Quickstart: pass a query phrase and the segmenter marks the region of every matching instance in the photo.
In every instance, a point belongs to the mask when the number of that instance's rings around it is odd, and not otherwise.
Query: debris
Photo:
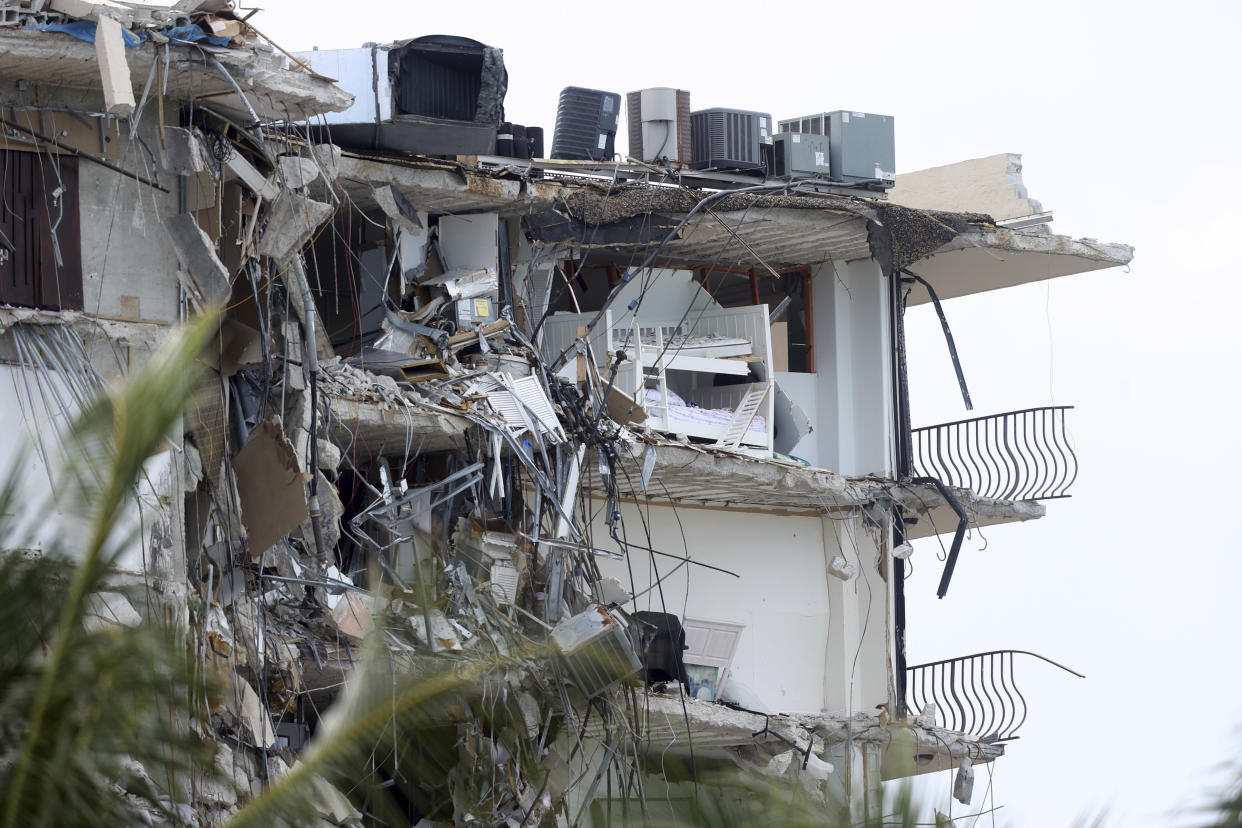
[[[245,737],[254,744],[263,747],[274,747],[276,743],[276,735],[269,716],[263,708],[258,696],[252,687],[234,671],[229,676],[229,683],[226,691],[225,708],[233,719],[239,724]]]
[[[102,15],[97,18],[97,29],[95,37],[96,53],[99,64],[106,110],[111,114],[121,117],[129,117],[136,107],[131,82],[122,25],[110,16]]]
[[[318,476],[317,486],[320,511],[320,527],[323,542],[326,548],[335,548],[341,537],[340,521],[345,511],[336,487],[327,478],[320,469],[313,472]],[[314,542],[313,528],[309,519],[301,524],[300,531],[303,539],[310,543]]]
[[[575,684],[585,697],[597,696],[613,685],[637,674],[641,668],[632,645],[621,624],[602,606],[596,605],[583,612],[563,620],[552,630],[550,637]]]
[[[319,167],[313,159],[292,155],[281,155],[278,160],[281,182],[284,186],[295,190],[304,188],[315,181],[319,176]]]
[[[342,634],[358,640],[365,638],[374,627],[374,623],[371,610],[365,597],[359,593],[352,590],[346,590],[340,596],[331,612],[332,618],[337,628]]]
[[[828,567],[828,573],[833,576],[843,581],[848,581],[854,578],[857,573],[857,569],[855,565],[847,560],[841,555],[835,555],[830,561]]]
[[[90,596],[88,609],[84,622],[87,628],[94,631],[115,627],[137,627],[143,622],[142,617],[123,594],[112,592],[101,592]]]
[[[426,615],[430,618],[431,626],[430,640],[427,631],[427,624],[423,613],[416,611],[411,614],[409,621],[416,638],[424,644],[428,644],[432,652],[461,652],[463,648],[457,632],[441,611],[436,609],[430,609]]]
[[[496,561],[490,567],[490,582],[496,601],[503,603],[512,603],[516,600],[519,582],[519,572],[512,564],[504,561]]]
[[[336,825],[344,826],[351,825],[361,825],[363,821],[362,815],[337,788],[317,774],[312,776],[314,792],[310,800],[318,816]]]
[[[918,726],[926,728],[933,728],[937,727],[937,708],[935,702],[928,702],[923,707],[919,715],[915,718],[915,722]]]
[[[429,224],[426,212],[416,210],[399,190],[390,185],[373,189],[373,196],[382,211],[401,231],[412,239],[421,239],[425,260],[426,230]]]
[[[239,151],[233,150],[225,161],[225,166],[244,183],[252,192],[266,200],[272,201],[281,193],[280,188],[261,174]]]
[[[527,431],[538,431],[552,442],[562,442],[567,438],[538,378],[532,376],[513,378],[506,374],[496,374],[502,388],[488,393],[488,401],[503,419],[510,430],[517,434]]]
[[[165,170],[181,175],[196,175],[210,169],[200,141],[193,130],[170,126],[165,128],[164,140],[160,145],[160,157],[161,165]]]
[[[640,425],[647,420],[648,416],[643,406],[639,405],[632,396],[614,387],[610,387],[607,392],[606,401],[606,407],[609,417],[616,422],[625,424]]]
[[[127,27],[133,24],[133,10],[122,3],[112,2],[108,0],[49,0],[48,6],[52,11],[60,13],[72,18],[84,20],[93,19],[97,20],[101,17],[110,18],[122,26]]]
[[[292,445],[284,435],[279,415],[271,415],[258,425],[233,461],[242,509],[242,516],[248,533],[250,554],[255,561],[276,542],[309,518],[305,486],[310,477],[302,472]]]
[[[604,577],[597,582],[597,589],[601,604],[622,606],[628,603],[633,597],[629,591],[625,589],[620,580],[614,577]]]
[[[192,214],[184,213],[165,217],[163,224],[171,239],[178,259],[183,269],[177,273],[187,291],[204,307],[224,303],[232,293],[228,271],[215,252],[215,246],[211,239],[200,227]]]
[[[258,255],[267,257],[279,262],[287,261],[304,246],[332,212],[332,205],[316,201],[288,190],[283,190],[269,209],[270,220],[260,239],[257,249]]]
[[[958,770],[955,776],[953,791],[954,798],[964,805],[969,805],[972,801],[974,780],[975,776],[971,760],[968,756],[961,758]]]
[[[340,178],[342,153],[341,148],[332,144],[316,144],[310,150],[319,163],[325,176],[330,183],[334,183]]]

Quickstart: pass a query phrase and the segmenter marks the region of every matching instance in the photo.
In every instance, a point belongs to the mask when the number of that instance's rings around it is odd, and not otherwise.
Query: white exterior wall
[[[824,682],[825,709],[832,713],[874,712],[876,705],[892,701],[891,653],[892,588],[887,576],[891,569],[891,559],[887,552],[891,544],[888,525],[881,527],[860,515],[843,519],[823,518],[824,555],[826,561],[839,554],[855,567],[856,575],[849,581],[828,577],[829,627],[826,643]]]
[[[717,510],[643,506],[643,514],[651,530],[651,544],[646,541],[638,507],[631,503],[621,506],[628,541],[680,556],[688,545],[690,557],[738,573],[741,578],[687,564],[663,581],[664,607],[657,589],[638,599],[635,609],[670,612],[680,617],[731,623],[744,626],[730,671],[729,686],[736,692],[740,683],[767,706],[763,712],[814,711],[822,710],[827,600],[821,521],[812,517],[774,516]],[[646,590],[657,578],[648,553],[634,549],[630,562],[637,591]],[[630,574],[625,561],[598,560],[603,575],[613,575],[630,589]],[[678,565],[676,560],[655,556],[653,565],[664,575]],[[596,538],[608,536],[602,517],[593,528]]]
[[[738,573],[740,578],[688,564],[669,575],[679,562],[656,555],[654,565],[646,551],[632,550],[630,562],[597,558],[602,575],[616,577],[629,589],[631,568],[634,586],[641,594],[663,574],[663,606],[658,589],[641,596],[633,609],[671,612],[679,617],[743,625],[724,695],[739,699],[744,692],[762,703],[763,712],[833,712],[849,708],[852,687],[853,709],[869,710],[888,699],[887,639],[888,589],[875,570],[877,548],[869,532],[843,529],[838,521],[814,517],[655,506],[640,508],[629,502],[621,509],[629,542],[646,546],[642,517],[648,521],[652,548],[680,556],[688,546],[690,558]],[[827,574],[827,562],[840,553],[859,568],[859,576],[846,584]],[[601,514],[592,528],[598,546],[613,549]]]
[[[890,352],[891,334],[888,280],[874,260],[859,260],[847,263],[825,263],[816,268],[813,300],[816,364],[819,389],[817,400],[818,463],[824,468],[851,476],[873,475],[891,477],[894,469],[893,411]]]

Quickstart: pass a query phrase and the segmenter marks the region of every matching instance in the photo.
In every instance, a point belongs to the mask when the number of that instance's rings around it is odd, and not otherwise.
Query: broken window
[[[15,150],[3,150],[0,175],[3,203],[0,227],[0,304],[53,309],[83,309],[83,300],[78,201],[78,161],[74,157]]]

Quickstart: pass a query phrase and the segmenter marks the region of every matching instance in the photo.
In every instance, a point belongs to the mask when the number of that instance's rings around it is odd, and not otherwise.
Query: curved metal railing
[[[1035,408],[925,427],[912,430],[913,465],[916,476],[936,477],[951,486],[970,489],[981,496],[1007,500],[1029,500],[1067,497],[1078,472],[1077,460],[1069,441],[1066,426],[1066,414],[1073,406]]]
[[[1017,738],[1016,732],[1024,722],[1027,714],[1026,702],[1014,681],[1014,655],[1029,655],[1040,659],[1080,678],[1084,675],[1033,652],[1016,650],[1000,650],[981,653],[908,667],[906,688],[910,713],[917,716],[929,701],[936,704],[939,725],[951,730],[994,741],[1004,741]]]

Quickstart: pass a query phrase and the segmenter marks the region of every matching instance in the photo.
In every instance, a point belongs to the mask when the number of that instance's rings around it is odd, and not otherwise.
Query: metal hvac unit
[[[650,88],[627,94],[627,115],[629,135],[629,156],[644,161],[658,161],[662,159],[688,165],[692,162],[690,95],[688,91],[669,88]]]
[[[805,178],[819,176],[827,179],[830,173],[829,150],[829,140],[827,136],[794,132],[781,132],[772,137],[774,145],[772,175],[782,178]]]
[[[862,181],[876,181],[875,186],[886,188],[892,187],[895,181],[895,155],[894,120],[892,116],[841,110],[812,115],[780,122],[781,131],[809,133],[828,136],[830,152],[830,179],[837,182],[850,183]]]
[[[587,698],[597,696],[616,683],[628,680],[640,671],[641,667],[625,629],[618,620],[601,605],[593,605],[583,612],[563,620],[554,627],[550,634],[550,639],[569,678]]]
[[[613,158],[621,96],[615,93],[576,87],[566,87],[560,94],[551,152],[552,159],[601,161]]]
[[[425,155],[493,154],[497,129],[503,118],[503,105],[508,80],[501,50],[467,38],[444,35],[433,35],[389,44],[339,50],[316,50],[295,55],[317,72],[338,79],[338,85],[355,97],[353,106],[341,113],[326,113],[322,126],[315,126],[316,137],[352,149],[372,149]]]
[[[691,113],[691,123],[693,139],[693,165],[695,169],[754,170],[765,168],[761,146],[770,143],[770,115],[765,113],[732,109],[715,108]]]

